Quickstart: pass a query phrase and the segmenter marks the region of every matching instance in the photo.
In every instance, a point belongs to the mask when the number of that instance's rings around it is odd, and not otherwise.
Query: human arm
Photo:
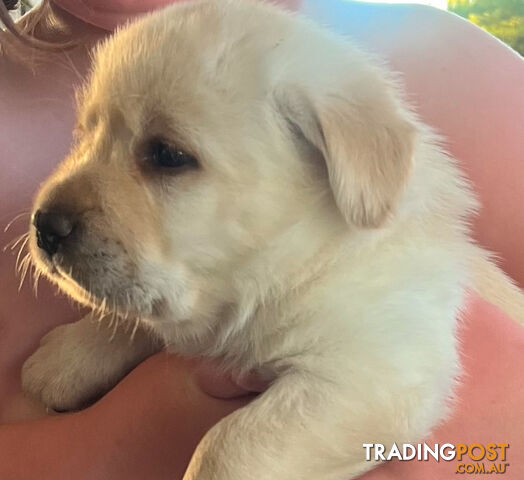
[[[143,363],[106,396],[90,408],[77,413],[46,417],[27,422],[0,426],[0,478],[16,480],[34,479],[45,480],[69,480],[73,478],[80,480],[157,480],[181,478],[196,446],[206,431],[222,418],[245,404],[251,398],[245,396],[245,391],[224,378],[210,386],[207,375],[202,383],[194,362],[159,353]],[[214,396],[205,393],[211,390]],[[227,398],[217,398],[217,394]]]

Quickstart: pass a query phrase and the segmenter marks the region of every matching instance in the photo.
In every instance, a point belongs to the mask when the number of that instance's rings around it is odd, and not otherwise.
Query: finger
[[[84,412],[86,429],[82,434],[97,440],[95,456],[98,468],[103,468],[103,474],[98,470],[99,478],[124,479],[165,479],[175,480],[182,477],[196,447],[207,431],[224,417],[248,403],[250,397],[243,396],[230,399],[215,398],[200,387],[195,372],[198,363],[161,353],[143,363],[98,403]],[[222,392],[226,390],[226,381],[218,386]]]

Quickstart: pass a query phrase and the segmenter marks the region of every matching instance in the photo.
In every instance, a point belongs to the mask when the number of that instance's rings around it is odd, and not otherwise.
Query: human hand
[[[0,478],[18,479],[87,480],[141,480],[181,479],[192,455],[201,438],[213,425],[233,411],[247,404],[253,397],[248,390],[239,386],[227,375],[217,376],[215,369],[196,360],[187,360],[161,353],[147,360],[131,373],[111,392],[90,408],[77,413],[52,416],[42,416],[44,412],[26,401],[4,421],[27,418],[42,417],[25,423],[12,423],[0,427]]]

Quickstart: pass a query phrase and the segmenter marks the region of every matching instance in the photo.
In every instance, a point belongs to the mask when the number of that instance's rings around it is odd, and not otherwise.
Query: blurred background
[[[406,3],[423,4],[450,11],[472,22],[492,34],[524,56],[524,0],[366,0],[378,3]],[[13,12],[13,17],[18,18],[40,2],[39,0],[7,0],[5,2],[17,7]]]
[[[524,0],[448,0],[447,9],[465,18],[491,33],[493,35],[509,45],[524,57]]]
[[[431,5],[431,6],[452,12],[472,22],[490,33],[511,47],[524,57],[524,0],[366,0],[376,3],[407,3]]]

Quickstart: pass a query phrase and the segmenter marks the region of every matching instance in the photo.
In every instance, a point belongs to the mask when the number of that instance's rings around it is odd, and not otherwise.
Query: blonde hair
[[[37,28],[43,26],[49,31],[60,30],[60,26],[56,17],[50,4],[50,0],[43,0],[40,4],[25,15],[16,24],[13,20],[3,1],[0,0],[0,25],[5,25],[5,31],[0,31],[0,48],[2,52],[13,51],[20,55],[21,50],[29,48],[33,51],[31,55],[33,58],[38,55],[35,51],[40,50],[42,54],[52,52],[60,52],[73,46],[72,42],[51,42],[40,39],[35,32]]]

